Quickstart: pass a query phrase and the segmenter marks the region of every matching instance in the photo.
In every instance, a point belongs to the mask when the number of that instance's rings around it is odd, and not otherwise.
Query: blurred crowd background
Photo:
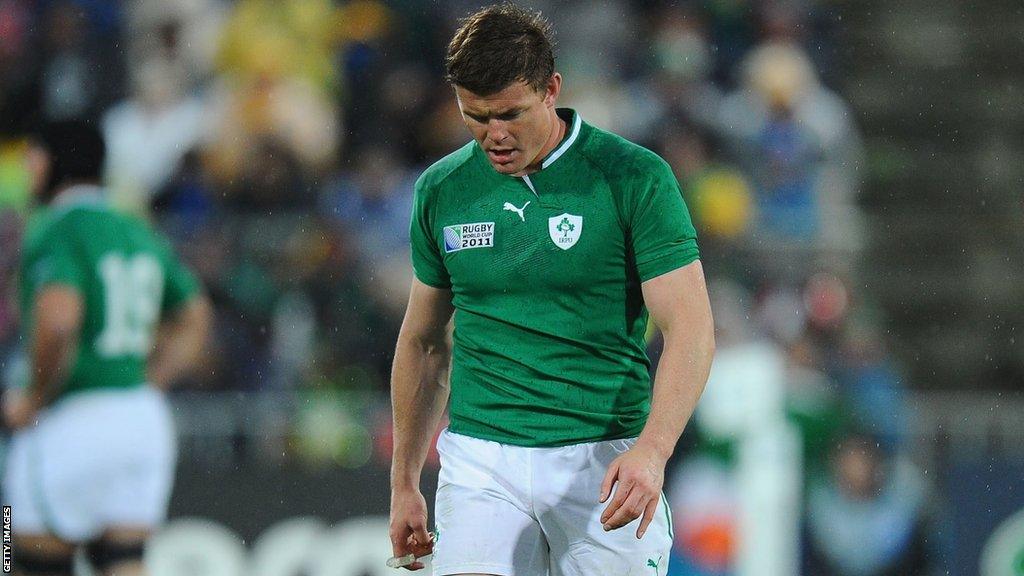
[[[556,28],[557,68],[566,79],[560,105],[576,108],[586,120],[656,150],[673,166],[697,226],[718,329],[717,371],[739,378],[766,378],[760,368],[770,366],[784,390],[783,411],[802,439],[801,560],[804,574],[858,576],[960,573],[957,545],[956,446],[981,459],[995,480],[967,473],[967,481],[1021,487],[1021,396],[1024,356],[1015,338],[1020,312],[1020,196],[1020,147],[1008,136],[984,140],[977,149],[954,155],[970,132],[934,111],[927,86],[950,87],[942,75],[989,53],[1009,62],[992,30],[974,58],[969,40],[949,25],[960,9],[923,3],[776,1],[551,0],[525,3],[544,11]],[[480,2],[395,0],[0,0],[0,357],[9,379],[21,353],[14,293],[20,233],[33,210],[24,163],[25,135],[39,120],[88,117],[101,125],[110,147],[106,180],[112,202],[163,229],[202,279],[216,307],[216,329],[201,378],[181,384],[176,393],[184,452],[182,466],[231,468],[241,458],[317,467],[385,466],[388,458],[386,391],[392,351],[412,276],[407,246],[412,184],[423,168],[469,139],[441,70],[445,45],[456,24]],[[717,412],[701,409],[673,464],[666,492],[677,513],[677,544],[671,574],[731,575],[737,547],[736,437],[715,425]],[[988,110],[1006,111],[1014,85],[989,81]],[[956,407],[980,406],[971,433],[958,433]],[[1023,135],[1020,114],[1007,134]],[[1012,510],[988,518],[990,529]],[[1020,23],[1020,7],[1005,14]],[[661,345],[652,333],[652,357]]]

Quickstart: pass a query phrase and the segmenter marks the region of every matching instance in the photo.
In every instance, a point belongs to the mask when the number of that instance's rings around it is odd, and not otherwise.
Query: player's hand
[[[392,489],[390,519],[390,537],[393,549],[393,553],[396,558],[412,553],[418,558],[431,554],[433,549],[433,541],[427,531],[427,505],[422,493],[417,489]],[[424,567],[424,563],[418,560],[405,568],[412,570],[418,570]]]
[[[9,389],[4,393],[3,404],[3,412],[4,422],[9,429],[16,430],[35,424],[37,420],[39,409],[38,403],[21,389]]]
[[[643,515],[635,536],[639,539],[643,536],[654,517],[661,495],[664,479],[664,471],[667,460],[657,450],[638,443],[615,459],[610,465],[601,487],[600,502],[607,501],[615,486],[614,495],[600,517],[605,531],[621,528]]]

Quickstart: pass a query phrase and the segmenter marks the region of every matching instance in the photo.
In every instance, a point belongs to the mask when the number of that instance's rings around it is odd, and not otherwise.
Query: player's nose
[[[506,123],[499,120],[492,119],[488,124],[487,131],[488,138],[493,142],[499,144],[506,140],[510,136]]]

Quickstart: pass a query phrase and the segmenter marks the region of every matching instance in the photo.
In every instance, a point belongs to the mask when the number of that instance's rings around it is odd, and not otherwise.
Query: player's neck
[[[545,144],[534,160],[520,173],[514,175],[516,176],[524,176],[539,171],[544,159],[557,147],[564,137],[567,128],[565,122],[556,112],[553,107],[550,113],[554,120],[551,129],[549,136]]]

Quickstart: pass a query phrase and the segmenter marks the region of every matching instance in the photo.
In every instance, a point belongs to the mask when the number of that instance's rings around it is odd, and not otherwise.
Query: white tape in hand
[[[411,553],[404,556],[389,558],[386,563],[387,567],[392,568],[401,568],[410,565],[416,561],[416,555]]]
[[[414,553],[410,553],[403,556],[389,558],[386,562],[386,566],[390,568],[402,568],[410,565],[417,561],[417,557]],[[428,537],[430,542],[433,542],[435,538],[434,532],[428,532]]]

